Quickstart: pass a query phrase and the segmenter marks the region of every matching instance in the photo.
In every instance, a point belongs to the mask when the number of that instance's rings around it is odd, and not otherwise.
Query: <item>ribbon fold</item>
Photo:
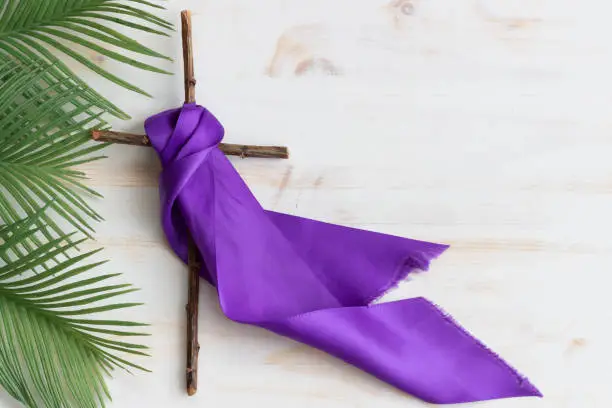
[[[187,237],[190,232],[204,260],[200,276],[217,288],[221,309],[228,318],[237,322],[254,325],[319,349],[347,362],[406,392],[431,403],[458,403],[521,396],[542,396],[534,386],[431,302],[421,297],[380,304],[370,304],[416,269],[427,270],[431,260],[440,255],[448,246],[345,227],[265,210],[260,205],[230,162],[217,147],[224,135],[224,128],[207,109],[195,104],[185,104],[182,108],[166,111],[149,118],[145,123],[146,132],[163,165],[160,186],[163,229],[172,248],[183,261],[187,261]]]

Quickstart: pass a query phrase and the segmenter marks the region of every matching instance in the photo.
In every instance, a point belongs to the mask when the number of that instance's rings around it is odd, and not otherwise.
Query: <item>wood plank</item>
[[[291,146],[291,159],[283,163],[231,160],[265,207],[337,223],[452,244],[451,249],[424,274],[390,294],[386,300],[423,295],[437,302],[540,386],[546,398],[490,402],[486,407],[541,408],[608,407],[612,399],[603,383],[606,361],[612,360],[612,333],[605,324],[612,316],[610,296],[612,248],[607,235],[612,228],[612,145],[610,121],[612,52],[607,9],[598,2],[478,0],[347,1],[299,0],[219,1],[193,3],[195,62],[199,100],[218,116],[228,131],[224,142]],[[119,375],[111,383],[115,407],[161,407],[266,405],[274,407],[419,407],[423,404],[327,356],[265,332],[229,322],[220,313],[213,290],[202,287],[201,341],[208,345],[201,353],[200,391],[192,402],[182,397],[184,294],[183,266],[171,255],[159,226],[156,182],[160,170],[151,151],[110,147],[108,160],[86,166],[92,185],[107,197],[94,203],[108,221],[99,225],[97,237],[111,260],[102,270],[127,272],[125,278],[143,288],[134,298],[149,303],[135,317],[152,322],[153,357],[145,362],[154,374]],[[97,78],[90,81],[135,116],[132,121],[113,123],[113,128],[141,134],[145,117],[182,102],[180,74],[173,79],[113,66],[114,71],[154,93],[152,101],[109,86]],[[165,52],[180,59],[176,38],[155,43]],[[170,1],[168,17],[185,5]]]

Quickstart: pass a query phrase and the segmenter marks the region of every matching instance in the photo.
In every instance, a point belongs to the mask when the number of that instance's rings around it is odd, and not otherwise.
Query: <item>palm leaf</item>
[[[65,223],[89,236],[93,229],[89,224],[89,219],[98,220],[102,219],[80,195],[78,191],[98,195],[83,184],[84,174],[69,168],[75,164],[98,159],[94,153],[105,146],[88,144],[87,129],[92,126],[105,126],[94,106],[81,98],[81,88],[77,82],[66,76],[61,81],[41,84],[41,80],[56,68],[46,62],[35,66],[11,60],[0,63],[0,72],[7,73],[4,78],[0,78],[0,220],[6,223],[17,223],[24,214],[34,212],[42,203],[51,202],[52,212],[43,213],[38,220],[38,227],[49,226],[41,229],[47,240],[64,234],[63,229],[56,220],[58,215]],[[22,241],[23,250],[31,250],[41,243],[36,235]],[[0,259],[7,259],[0,252]]]
[[[108,303],[108,301],[135,290],[130,285],[109,283],[117,274],[86,276],[94,268],[102,263],[89,261],[98,250],[62,258],[46,271],[38,274],[31,272],[35,266],[47,263],[54,257],[73,249],[77,243],[69,240],[67,235],[47,241],[37,226],[43,213],[39,212],[17,223],[2,225],[2,239],[0,243],[0,253],[10,261],[0,263],[0,385],[13,397],[29,407],[101,407],[109,397],[104,378],[114,368],[143,368],[123,358],[127,354],[143,356],[147,347],[118,339],[127,337],[147,335],[133,330],[143,324],[127,321],[117,321],[90,316],[131,307],[136,303]],[[23,254],[17,250],[25,240],[39,234],[44,243],[38,248]]]
[[[24,62],[27,64],[45,62],[55,67],[44,74],[42,81],[56,83],[69,76],[81,89],[81,98],[93,106],[122,118],[128,118],[127,114],[82,82],[58,56],[62,54],[71,58],[116,84],[144,95],[148,95],[145,91],[102,68],[73,49],[76,45],[123,63],[152,72],[169,73],[153,65],[125,55],[125,51],[138,55],[168,60],[170,59],[111,27],[109,23],[149,33],[163,34],[172,29],[172,25],[143,8],[164,8],[148,1],[141,0],[3,0],[0,3],[0,61],[11,59]]]
[[[74,49],[87,49],[136,68],[156,72],[165,71],[139,59],[166,58],[121,32],[128,29],[164,36],[172,26],[147,10],[160,7],[146,0],[0,0],[0,387],[28,407],[101,407],[109,396],[103,378],[114,368],[142,368],[125,359],[125,354],[143,355],[143,347],[117,338],[143,335],[132,328],[142,324],[89,316],[136,306],[132,303],[114,303],[115,298],[134,290],[129,285],[108,283],[116,274],[85,277],[100,263],[88,261],[97,251],[75,254],[75,248],[84,241],[64,232],[68,228],[89,236],[93,230],[89,222],[102,219],[82,197],[81,193],[98,195],[83,183],[85,175],[73,167],[100,158],[98,151],[105,146],[89,144],[89,129],[107,127],[101,115],[108,113],[120,118],[129,118],[126,113],[92,89],[68,68],[63,59],[72,58],[112,82],[142,94],[146,92],[91,62]],[[41,210],[42,203],[50,203]]]
[[[139,90],[98,67],[71,49],[74,43],[139,68],[160,72],[162,71],[104,47],[112,47],[151,57],[165,58],[161,55],[109,26],[108,21],[134,29],[147,32],[152,26],[164,31],[170,28],[170,24],[146,11],[135,8],[131,4],[152,8],[161,8],[144,0],[109,1],[102,0],[0,0],[0,220],[10,223],[16,222],[26,213],[30,213],[43,202],[53,201],[53,211],[41,216],[40,223],[51,228],[44,229],[47,239],[63,234],[65,224],[89,236],[94,231],[89,221],[102,219],[81,196],[82,193],[98,195],[81,182],[85,175],[71,167],[102,157],[94,154],[105,145],[88,146],[88,129],[108,127],[101,115],[106,112],[122,117],[128,117],[114,105],[100,96],[75,75],[55,54],[62,52],[80,61],[104,76],[130,89]],[[35,236],[23,242],[24,250],[30,250],[40,243]]]

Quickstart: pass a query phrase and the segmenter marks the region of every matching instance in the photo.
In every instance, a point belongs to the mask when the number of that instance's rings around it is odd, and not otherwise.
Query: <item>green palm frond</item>
[[[62,53],[79,61],[91,69],[114,82],[136,91],[141,91],[106,71],[72,49],[75,44],[139,68],[158,72],[162,70],[127,57],[111,48],[151,57],[166,58],[156,52],[114,29],[112,25],[120,25],[132,30],[163,34],[172,26],[143,8],[162,8],[154,4],[143,0],[0,0],[0,221],[15,222],[25,213],[30,213],[43,202],[53,201],[53,211],[67,224],[89,236],[93,230],[89,221],[102,219],[82,197],[82,193],[98,195],[83,184],[84,173],[72,169],[76,165],[101,158],[93,154],[105,145],[87,145],[89,129],[108,127],[101,115],[108,112],[120,117],[128,116],[89,87],[58,58]],[[54,214],[50,213],[41,217],[40,223],[49,226],[46,239],[63,234],[62,222],[56,222]],[[37,237],[33,237],[23,243],[25,249],[31,249],[38,245]]]
[[[108,311],[119,310],[139,305],[135,303],[111,303],[107,301],[136,290],[129,285],[108,283],[119,274],[91,275],[87,273],[103,262],[93,262],[89,259],[99,251],[92,251],[68,257],[62,254],[73,249],[78,242],[71,242],[66,235],[47,241],[37,225],[43,213],[39,211],[34,215],[15,224],[1,225],[0,253],[10,261],[0,261],[0,386],[16,399],[29,407],[86,408],[103,406],[109,397],[104,378],[115,368],[142,368],[124,358],[126,354],[145,356],[145,346],[120,340],[120,338],[147,335],[133,330],[143,324],[127,321],[110,320],[104,316]],[[44,241],[39,247],[23,255],[20,244],[36,235]],[[56,257],[61,257],[46,272],[32,273],[35,267],[49,262]]]
[[[108,283],[118,274],[92,276],[88,273],[101,263],[90,260],[98,251],[78,253],[76,247],[94,231],[89,222],[101,219],[82,196],[99,195],[84,184],[85,174],[75,169],[77,165],[101,158],[99,151],[105,145],[89,143],[89,129],[108,127],[102,116],[107,113],[126,120],[129,116],[82,81],[63,61],[70,57],[113,83],[142,94],[146,92],[98,66],[76,49],[91,51],[136,68],[161,73],[166,72],[142,60],[167,59],[162,55],[132,39],[124,30],[166,35],[172,26],[149,11],[159,7],[146,0],[0,0],[0,387],[28,407],[101,407],[109,397],[103,378],[114,368],[142,368],[126,359],[125,354],[145,355],[143,346],[118,339],[144,335],[133,328],[143,324],[95,316],[110,311],[132,307],[134,303],[116,303],[116,297],[135,291],[129,285]],[[77,235],[64,233],[68,229],[76,231]]]
[[[6,223],[14,223],[20,220],[23,214],[31,213],[43,203],[52,201],[51,209],[73,228],[88,236],[93,230],[89,223],[89,219],[98,220],[102,219],[81,196],[79,192],[98,195],[82,183],[83,173],[70,168],[75,165],[100,158],[93,154],[105,146],[88,144],[89,138],[86,130],[92,126],[105,126],[95,107],[80,96],[82,89],[77,82],[68,77],[56,82],[41,83],[41,79],[55,68],[46,62],[34,66],[11,60],[0,61],[0,71],[5,75],[0,80],[0,220]],[[40,226],[46,225],[50,228],[42,229],[48,240],[63,234],[63,229],[56,221],[53,213],[45,214],[39,218]],[[41,243],[35,235],[21,242],[25,250],[30,250]]]
[[[39,81],[46,82],[57,82],[69,77],[81,87],[81,97],[90,104],[122,118],[128,117],[123,111],[94,91],[78,78],[58,56],[62,54],[73,59],[112,82],[141,94],[148,95],[145,91],[102,68],[85,56],[74,50],[75,46],[79,46],[120,62],[145,70],[162,73],[169,73],[159,68],[125,55],[126,51],[133,54],[170,60],[168,58],[131,38],[112,27],[120,26],[139,31],[163,35],[173,28],[171,24],[143,8],[156,9],[164,8],[145,0],[1,0],[0,5],[0,62],[10,58],[28,64],[45,62],[53,66]]]

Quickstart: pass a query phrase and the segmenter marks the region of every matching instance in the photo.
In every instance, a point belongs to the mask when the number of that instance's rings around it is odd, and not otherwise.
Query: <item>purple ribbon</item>
[[[201,254],[203,265],[200,275],[217,288],[221,309],[230,320],[263,328],[319,349],[347,362],[408,393],[432,403],[458,403],[521,396],[541,396],[540,392],[526,379],[424,297],[379,304],[370,304],[415,269],[426,270],[431,260],[446,250],[448,246],[360,230],[264,210],[226,157],[217,147],[224,135],[224,128],[209,111],[195,104],[186,104],[181,108],[163,112],[148,119],[145,126],[147,134],[159,155],[164,169],[160,179],[163,229],[172,248],[184,262],[187,258],[187,237],[190,232]]]

